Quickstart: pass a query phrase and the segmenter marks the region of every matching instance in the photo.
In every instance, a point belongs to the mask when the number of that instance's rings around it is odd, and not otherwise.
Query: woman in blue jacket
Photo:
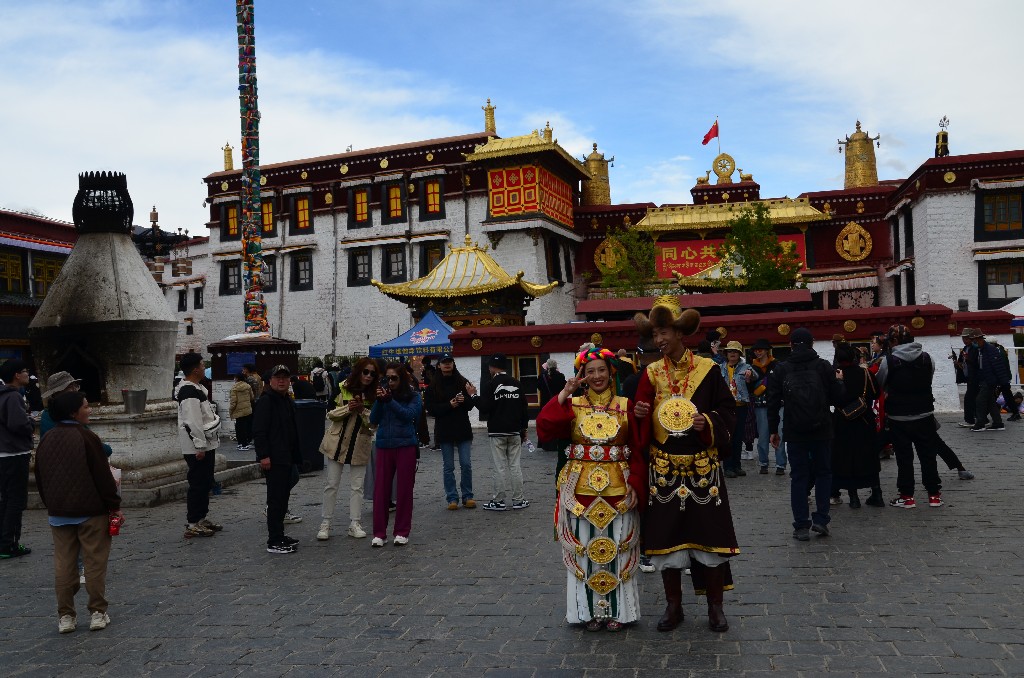
[[[413,389],[411,376],[401,364],[389,363],[385,371],[385,382],[379,388],[370,415],[370,423],[377,427],[373,515],[373,547],[381,547],[386,543],[392,482],[397,473],[397,488],[394,542],[396,546],[406,545],[411,527],[418,441],[416,427],[422,408],[422,399]]]

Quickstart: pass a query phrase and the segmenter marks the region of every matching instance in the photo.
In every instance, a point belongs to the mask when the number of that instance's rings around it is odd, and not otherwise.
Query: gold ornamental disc
[[[674,395],[663,401],[658,407],[656,416],[664,429],[674,436],[682,435],[692,427],[694,418],[698,412],[697,408],[688,398],[678,395]]]
[[[620,423],[617,417],[605,411],[593,411],[582,416],[579,425],[579,432],[589,441],[600,444],[615,438],[620,429]]]
[[[602,498],[598,497],[595,501],[592,502],[583,515],[589,522],[599,529],[603,530],[618,514],[612,506]]]
[[[619,580],[615,576],[608,572],[602,570],[594,574],[587,580],[587,584],[592,590],[601,595],[606,595],[616,588],[619,584]]]
[[[588,486],[596,492],[601,493],[610,485],[611,479],[606,469],[602,466],[596,466],[589,474],[587,482]]]
[[[590,560],[601,565],[611,562],[617,556],[617,549],[613,540],[605,537],[599,537],[592,540],[587,547],[587,554]]]

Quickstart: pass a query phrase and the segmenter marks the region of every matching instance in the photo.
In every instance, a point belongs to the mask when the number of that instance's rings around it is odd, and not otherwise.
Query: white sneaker
[[[364,538],[367,536],[365,531],[361,525],[358,521],[352,521],[348,529],[348,536],[355,538]]]
[[[385,544],[385,539],[383,539],[378,537],[374,537],[371,542],[371,547],[383,547]]]
[[[286,524],[294,524],[302,522],[303,518],[299,516],[294,515],[289,512],[286,512],[283,522]]]
[[[319,528],[316,538],[321,541],[328,540],[330,536],[330,528],[331,524],[330,520],[323,520]]]
[[[76,618],[70,615],[64,615],[60,617],[58,627],[59,633],[63,634],[73,632],[76,630],[77,626]]]
[[[102,630],[106,628],[111,621],[107,613],[93,612],[91,618],[90,627],[90,631]]]
[[[409,541],[408,537],[402,536],[395,536],[393,542],[394,540],[394,545],[398,546],[402,546],[407,545]]]

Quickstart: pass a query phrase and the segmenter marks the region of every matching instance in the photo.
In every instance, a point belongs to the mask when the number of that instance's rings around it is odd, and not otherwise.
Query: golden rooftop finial
[[[548,121],[545,126],[543,133],[543,138],[545,142],[551,143],[553,139],[553,131],[550,126],[550,122]]]
[[[846,166],[844,186],[846,189],[878,185],[877,169],[873,142],[879,145],[880,134],[872,138],[861,129],[861,122],[857,120],[855,126],[855,132],[844,140],[837,140],[840,154],[846,146]]]
[[[229,142],[226,142],[226,145],[221,149],[224,153],[223,157],[224,171],[229,171],[233,170],[233,163],[232,148]]]
[[[495,109],[497,108],[491,104],[491,101],[488,97],[486,104],[482,109],[485,113],[485,132],[492,134],[496,134]]]

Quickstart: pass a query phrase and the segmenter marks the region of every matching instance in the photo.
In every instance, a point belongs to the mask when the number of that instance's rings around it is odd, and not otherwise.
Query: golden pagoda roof
[[[472,153],[464,154],[467,161],[474,161],[527,155],[549,151],[557,154],[579,173],[582,178],[591,179],[590,174],[582,163],[562,147],[557,140],[548,140],[537,129],[526,135],[502,138],[491,137],[485,144],[477,145]]]
[[[683,205],[654,208],[649,208],[646,215],[635,225],[638,230],[653,232],[662,232],[696,230],[710,230],[727,227],[729,221],[736,217],[744,210],[752,206],[752,202],[701,205]],[[830,217],[812,206],[807,198],[788,199],[788,198],[755,201],[765,205],[768,209],[770,219],[773,224],[797,224],[830,219]]]
[[[519,270],[514,276],[510,275],[480,246],[473,243],[467,233],[464,247],[453,247],[441,262],[425,276],[408,282],[393,284],[385,284],[373,279],[371,283],[386,295],[399,300],[413,298],[450,298],[483,294],[517,286],[528,296],[535,298],[545,295],[558,286],[557,282],[541,285],[530,283],[523,280],[524,272]]]

